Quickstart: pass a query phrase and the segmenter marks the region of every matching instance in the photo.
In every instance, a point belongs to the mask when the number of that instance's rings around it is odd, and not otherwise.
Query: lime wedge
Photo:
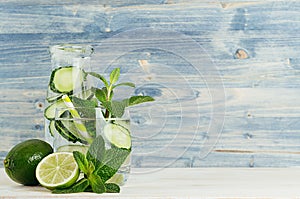
[[[60,188],[65,188],[70,186],[74,184],[77,180],[79,176],[79,169],[77,164],[74,158],[73,159],[73,154],[68,152],[57,152],[49,155],[42,159],[42,160],[38,165],[36,169],[36,175],[37,179],[41,185],[49,189]]]
[[[103,131],[104,131],[105,138],[112,144],[117,147],[120,148],[130,149],[131,147],[131,141],[130,132],[125,128],[120,125],[111,123],[107,123],[104,127]]]

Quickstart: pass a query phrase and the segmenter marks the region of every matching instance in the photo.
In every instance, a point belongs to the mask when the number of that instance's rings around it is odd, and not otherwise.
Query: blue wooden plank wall
[[[50,67],[50,57],[48,51],[50,45],[65,43],[91,44],[95,49],[92,59],[92,69],[106,74],[114,67],[121,67],[123,79],[135,81],[138,87],[134,90],[118,91],[122,94],[129,93],[153,95],[157,102],[134,108],[133,124],[134,136],[133,167],[292,167],[300,165],[300,60],[300,1],[200,1],[178,0],[148,0],[78,1],[1,0],[0,7],[0,158],[1,163],[10,148],[15,144],[29,138],[44,136],[43,110]]]

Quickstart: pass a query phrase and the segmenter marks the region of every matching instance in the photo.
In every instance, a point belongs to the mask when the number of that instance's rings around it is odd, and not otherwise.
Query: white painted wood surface
[[[254,0],[213,1],[203,0],[109,0],[72,1],[66,0],[45,1],[33,0],[2,0],[0,6],[0,166],[3,166],[2,161],[10,148],[17,143],[33,137],[43,137],[44,127],[43,116],[44,100],[50,68],[49,45],[64,43],[84,43],[93,45],[95,49],[92,66],[95,71],[106,71],[113,67],[120,66],[124,72],[132,71],[124,75],[135,80],[141,88],[132,92],[152,94],[158,102],[152,109],[161,111],[151,117],[147,114],[139,116],[135,121],[142,122],[140,131],[136,132],[140,139],[134,139],[133,167],[291,167],[300,165],[300,35],[300,1]],[[206,134],[212,120],[211,111],[213,106],[222,114],[222,101],[212,102],[212,97],[204,78],[199,76],[191,62],[206,63],[205,55],[183,45],[185,40],[180,40],[164,43],[169,47],[182,47],[182,52],[188,52],[191,56],[191,60],[184,60],[180,54],[175,54],[157,47],[161,40],[150,37],[138,37],[134,41],[130,39],[112,42],[110,48],[103,49],[102,44],[115,36],[140,28],[150,28],[157,30],[175,31],[199,43],[216,67],[224,86],[225,102],[224,125],[216,145],[205,158],[198,157],[206,140],[212,138]],[[112,48],[118,45],[129,49],[140,46],[139,50],[126,52],[121,56],[111,59],[120,48]],[[168,118],[165,126],[158,122]],[[173,142],[177,135],[180,135],[180,141]],[[206,72],[211,71],[211,65],[208,65]],[[171,143],[169,150],[163,150]],[[182,111],[183,120],[178,113]],[[175,37],[170,34],[165,36]]]
[[[4,173],[3,169],[0,170],[0,198],[3,199],[7,198],[14,199],[18,198],[22,199],[27,198],[71,198],[75,199],[80,198],[97,198],[132,199],[136,198],[143,199],[148,199],[153,198],[157,199],[174,198],[227,198],[300,198],[300,168],[281,169],[277,168],[183,168],[179,169],[173,168],[169,168],[150,172],[144,169],[134,169],[135,174],[131,175],[126,185],[121,188],[121,194],[105,194],[99,195],[91,193],[86,193],[62,195],[54,195],[44,188],[40,187],[27,187],[16,184],[8,179]]]

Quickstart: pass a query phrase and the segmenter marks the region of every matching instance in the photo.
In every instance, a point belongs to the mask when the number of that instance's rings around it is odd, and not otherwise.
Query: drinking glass
[[[105,109],[96,107],[95,108],[79,107],[66,107],[64,108],[56,108],[55,113],[55,119],[50,122],[50,133],[54,136],[53,145],[55,151],[67,151],[69,152],[78,151],[86,154],[90,145],[98,136],[102,136],[104,143],[106,152],[105,155],[110,155],[109,150],[125,152],[125,155],[119,156],[114,153],[112,158],[106,156],[106,159],[122,159],[122,163],[120,167],[111,169],[117,170],[116,174],[110,179],[108,181],[120,185],[124,185],[128,178],[130,173],[131,147],[130,118],[127,109],[121,118],[104,118]],[[106,165],[106,166],[115,167],[115,165]]]

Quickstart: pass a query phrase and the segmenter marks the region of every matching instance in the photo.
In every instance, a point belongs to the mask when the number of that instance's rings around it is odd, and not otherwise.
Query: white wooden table
[[[236,198],[300,198],[300,168],[234,168],[191,168],[181,169],[175,168],[173,169],[162,169],[158,171],[145,173],[145,169],[133,169],[134,174],[130,178],[126,185],[121,188],[121,194],[104,194],[100,195],[92,193],[86,193],[62,195],[56,195],[52,194],[46,189],[42,187],[26,187],[12,182],[6,175],[3,169],[0,169],[0,198],[78,198],[124,198],[128,199],[141,198],[153,198],[157,199],[162,198]]]

